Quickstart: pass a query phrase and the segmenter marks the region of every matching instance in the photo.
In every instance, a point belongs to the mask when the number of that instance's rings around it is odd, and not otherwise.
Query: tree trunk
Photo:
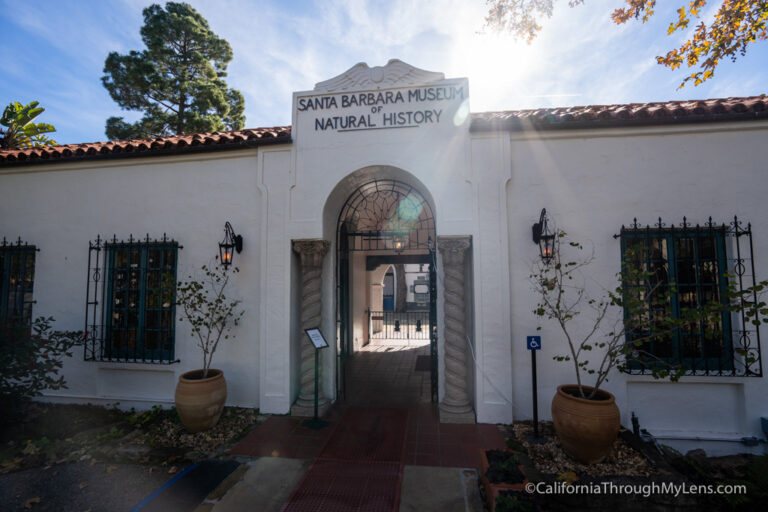
[[[405,312],[406,308],[407,290],[407,285],[405,275],[404,264],[395,264],[395,278],[396,282],[395,303],[395,312]]]

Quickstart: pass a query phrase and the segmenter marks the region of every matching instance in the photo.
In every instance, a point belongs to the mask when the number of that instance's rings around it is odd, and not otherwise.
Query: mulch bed
[[[158,407],[142,412],[128,411],[91,405],[49,404],[33,402],[12,423],[0,426],[0,474],[63,463],[81,461],[134,462],[149,464],[171,465],[186,461],[197,461],[221,455],[263,419],[255,409],[226,407],[218,424],[210,430],[193,434],[185,431],[174,408],[163,409]]]

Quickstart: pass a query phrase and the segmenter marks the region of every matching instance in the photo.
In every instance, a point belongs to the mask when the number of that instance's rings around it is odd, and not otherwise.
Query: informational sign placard
[[[526,341],[528,351],[529,350],[540,350],[541,348],[541,337],[539,336],[527,336]]]
[[[318,328],[314,328],[312,329],[306,329],[305,331],[310,340],[313,344],[316,349],[327,348],[329,345]]]

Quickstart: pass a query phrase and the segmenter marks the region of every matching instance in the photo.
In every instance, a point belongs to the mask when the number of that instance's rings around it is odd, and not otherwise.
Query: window
[[[15,243],[8,243],[4,238],[0,244],[0,333],[3,339],[7,339],[15,329],[29,329],[32,319],[32,299],[36,248],[32,245],[28,245],[19,240]]]
[[[626,332],[628,341],[643,340],[638,348],[638,357],[626,362],[629,373],[651,373],[656,365],[664,363],[682,367],[689,375],[762,375],[759,351],[759,332],[737,315],[724,310],[698,322],[691,323],[675,330],[660,328],[665,318],[683,319],[687,311],[711,303],[725,302],[728,291],[729,277],[736,280],[739,290],[755,284],[750,252],[743,254],[740,239],[751,248],[751,226],[744,230],[737,219],[730,225],[715,225],[711,221],[704,226],[691,226],[684,218],[683,225],[667,227],[660,220],[656,227],[633,225],[620,231],[622,260],[643,273],[643,280],[623,283],[629,292],[644,303],[642,328]],[[736,255],[729,257],[728,248],[735,249]]]
[[[86,359],[92,359],[137,362],[174,362],[175,310],[175,292],[178,244],[164,237],[160,241],[147,239],[140,242],[133,240],[103,242],[99,239],[91,245],[91,253],[87,327],[89,344],[86,348]],[[103,273],[104,279],[100,282]]]

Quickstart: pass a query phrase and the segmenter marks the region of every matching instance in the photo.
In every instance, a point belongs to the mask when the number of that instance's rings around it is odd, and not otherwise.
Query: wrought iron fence
[[[177,250],[184,248],[164,234],[161,239],[151,239],[148,234],[144,239],[135,239],[132,235],[126,240],[118,240],[115,235],[109,240],[98,237],[89,243],[89,251],[86,302],[86,339],[84,360],[170,364],[178,361],[174,357],[175,315],[175,297]]]
[[[666,225],[660,217],[655,224],[642,226],[636,220],[628,227],[622,226],[620,234],[613,236],[621,239],[623,256],[629,250],[640,249],[642,267],[658,280],[666,280],[665,286],[671,298],[668,305],[657,312],[648,294],[650,314],[680,315],[687,308],[694,308],[712,300],[724,302],[727,289],[731,285],[737,292],[738,308],[731,312],[724,310],[714,327],[706,324],[678,330],[672,334],[654,337],[643,343],[642,349],[654,353],[655,358],[627,362],[626,371],[632,374],[652,374],[656,365],[661,361],[683,366],[687,375],[762,377],[762,367],[759,326],[754,325],[745,315],[745,309],[759,300],[756,284],[751,224],[744,225],[736,216],[731,223],[715,224],[710,217],[704,225],[692,224],[685,217],[679,225]],[[649,332],[637,334],[647,340]],[[641,288],[648,283],[635,283],[635,287]],[[742,293],[751,288],[749,295]]]
[[[429,317],[429,311],[407,312],[381,311],[374,311],[368,310],[369,328],[369,339],[374,340],[430,340]]]

